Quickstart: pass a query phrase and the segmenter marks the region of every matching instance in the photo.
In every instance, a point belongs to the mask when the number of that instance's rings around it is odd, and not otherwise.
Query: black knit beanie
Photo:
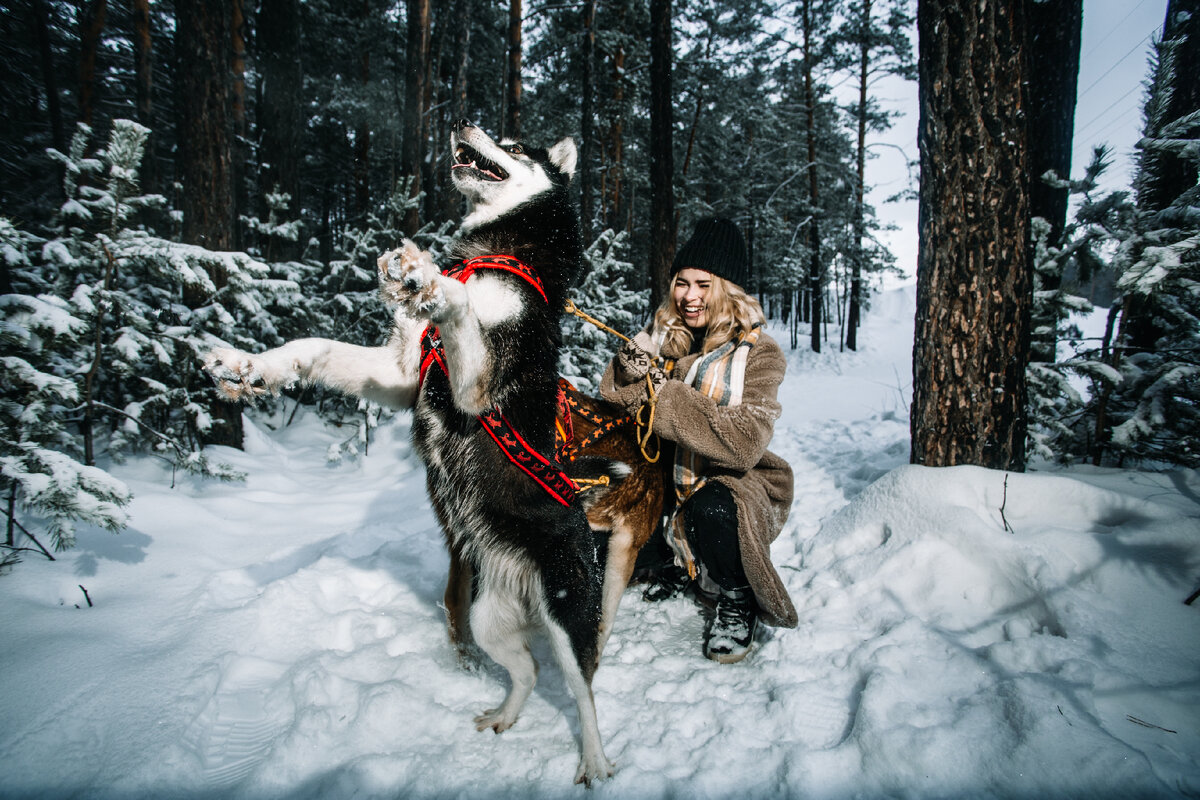
[[[731,220],[723,218],[705,218],[698,222],[690,239],[677,251],[672,268],[672,275],[685,267],[707,271],[744,288],[749,278],[747,248],[740,230]]]

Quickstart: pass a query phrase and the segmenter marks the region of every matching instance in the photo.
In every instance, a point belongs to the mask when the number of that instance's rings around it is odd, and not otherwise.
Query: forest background
[[[913,42],[919,8],[901,0],[492,2],[235,0],[112,3],[29,0],[1,6],[4,132],[0,139],[0,244],[3,248],[0,466],[7,514],[6,562],[48,536],[53,548],[69,547],[78,521],[120,529],[129,491],[100,467],[134,452],[152,452],[180,468],[229,479],[237,473],[207,457],[204,443],[241,444],[241,410],[216,401],[198,356],[219,341],[255,351],[313,333],[377,345],[388,323],[375,297],[374,258],[405,235],[438,253],[452,237],[462,201],[448,184],[447,130],[454,119],[472,118],[496,134],[547,143],[568,134],[580,141],[579,202],[591,269],[576,298],[582,307],[621,330],[634,330],[661,296],[675,244],[703,214],[729,215],[743,228],[752,254],[750,288],[791,333],[791,346],[854,348],[871,285],[896,265],[886,226],[866,199],[875,140],[897,117],[879,87],[915,80],[935,37]],[[1153,47],[1133,187],[1104,185],[1107,152],[1084,164],[1072,133],[1079,72],[1082,2],[1013,3],[998,24],[1016,43],[1019,122],[966,106],[956,117],[994,122],[997,141],[1019,140],[1027,159],[1011,178],[986,186],[1020,200],[1012,217],[989,214],[1020,247],[982,272],[1019,276],[998,307],[1017,309],[994,343],[973,332],[966,353],[998,350],[1015,368],[1007,408],[950,409],[988,417],[977,429],[993,431],[999,415],[1009,444],[993,463],[970,456],[971,443],[934,454],[921,447],[917,427],[953,445],[949,423],[924,423],[914,407],[914,461],[1022,468],[1031,457],[1197,464],[1197,128],[1197,3],[1173,0]],[[281,403],[312,403],[350,432],[333,457],[363,451],[384,411],[301,389]],[[599,332],[568,319],[563,372],[587,388],[612,347]],[[923,215],[918,270],[936,263],[930,221],[961,229],[970,219],[946,207]],[[1109,329],[1099,341],[1083,340],[1068,319],[1095,301],[1110,309]],[[925,280],[917,319],[935,319],[957,289]],[[953,19],[968,5],[922,1],[922,29]],[[936,385],[935,355],[915,353],[918,402]],[[918,171],[952,160],[923,129]],[[960,62],[945,65],[954,86],[995,79]],[[954,350],[946,334],[918,329],[918,341]],[[921,104],[938,84],[933,75],[920,75]],[[910,184],[897,186],[897,200],[918,200]],[[973,325],[988,326],[988,315],[966,313]]]

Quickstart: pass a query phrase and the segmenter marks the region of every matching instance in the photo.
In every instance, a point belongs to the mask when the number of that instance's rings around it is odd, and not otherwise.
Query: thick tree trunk
[[[177,132],[179,147],[178,173],[183,186],[180,203],[183,214],[183,238],[185,242],[218,251],[232,249],[235,222],[232,135],[232,4],[213,0],[176,0],[177,35],[176,40],[179,125]],[[242,447],[241,408],[215,399],[210,410],[215,423],[204,443]],[[208,299],[193,292],[185,292],[184,302],[194,308]],[[215,269],[210,277],[218,289],[226,285],[229,276]]]
[[[506,73],[505,111],[500,135],[519,139],[521,134],[520,117],[521,102],[522,42],[522,0],[510,0],[508,28]]]
[[[918,6],[921,188],[919,210],[918,298],[914,351],[914,395],[911,414],[912,462],[932,466],[971,464],[997,469],[1024,470],[1026,440],[1026,368],[1029,347],[1028,168],[1022,56],[1026,30],[1020,3],[979,3],[972,0],[922,0]]]
[[[406,0],[408,18],[407,23],[407,36],[404,123],[404,135],[401,158],[401,173],[413,180],[411,195],[415,196],[420,192],[424,158],[428,133],[426,120],[429,74],[430,30],[430,0]],[[420,226],[419,208],[414,207],[407,215],[402,228],[408,236],[415,235]]]
[[[1051,170],[1064,180],[1070,177],[1074,124],[1081,42],[1082,0],[1043,0],[1027,3],[1029,40],[1029,113],[1030,217],[1042,217],[1050,224],[1049,243],[1055,247],[1060,243],[1066,223],[1069,192],[1067,188],[1051,187],[1041,177]],[[1042,362],[1054,362],[1057,342],[1056,319],[1036,319],[1032,328],[1046,332],[1033,339],[1030,359]],[[1041,289],[1051,292],[1061,287],[1059,275],[1045,275]]]
[[[651,37],[651,107],[650,111],[651,203],[651,251],[650,255],[651,307],[655,308],[666,295],[671,268],[675,253],[675,219],[673,189],[673,176],[672,49],[672,0],[650,0]]]

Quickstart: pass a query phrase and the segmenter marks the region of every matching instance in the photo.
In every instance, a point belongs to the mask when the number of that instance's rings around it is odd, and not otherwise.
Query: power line
[[[1142,0],[1135,6],[1098,41],[1094,44],[1083,57],[1084,61],[1115,33],[1119,30],[1124,23],[1148,1]]]
[[[1098,77],[1085,89],[1079,93],[1079,97],[1086,95],[1090,90],[1094,88],[1106,77],[1126,60],[1131,55],[1140,48],[1144,46],[1149,39],[1159,30],[1157,26],[1141,40],[1132,47],[1128,52],[1115,62],[1102,74]]]

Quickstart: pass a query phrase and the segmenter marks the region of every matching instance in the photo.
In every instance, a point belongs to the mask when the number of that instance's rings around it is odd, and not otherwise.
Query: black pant
[[[714,481],[707,483],[687,500],[680,511],[683,516],[685,534],[697,562],[704,565],[710,578],[721,588],[728,590],[744,588],[749,582],[742,564],[738,536],[737,508],[732,493],[727,487]],[[656,569],[656,565],[666,565],[672,563],[673,555],[663,536],[657,535],[652,538],[638,555],[637,568]]]
[[[696,560],[704,565],[710,578],[721,588],[728,590],[744,588],[749,584],[742,564],[738,536],[737,508],[732,493],[725,485],[714,481],[707,483],[687,500],[681,511],[684,516],[684,529]]]

